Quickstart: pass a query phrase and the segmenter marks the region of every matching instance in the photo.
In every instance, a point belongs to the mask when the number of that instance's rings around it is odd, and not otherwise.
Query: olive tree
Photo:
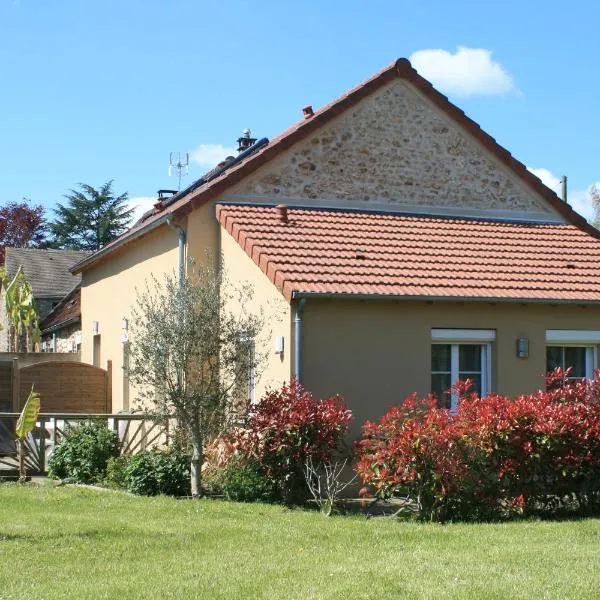
[[[247,400],[249,377],[255,377],[265,357],[255,350],[259,345],[258,338],[263,334],[264,319],[262,310],[252,313],[248,310],[254,290],[248,285],[232,285],[222,272],[212,266],[190,267],[180,282],[175,274],[167,274],[161,279],[152,277],[141,292],[133,309],[129,337],[128,375],[146,409],[162,417],[175,419],[191,450],[191,489],[193,497],[201,495],[201,472],[203,461],[203,446],[208,439],[222,431],[236,404],[242,399]]]

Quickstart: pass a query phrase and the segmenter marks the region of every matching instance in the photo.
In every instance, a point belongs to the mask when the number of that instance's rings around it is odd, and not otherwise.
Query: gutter
[[[302,353],[303,347],[302,341],[303,339],[303,315],[307,300],[305,297],[300,297],[296,306],[294,320],[293,319],[294,327],[294,376],[298,383],[302,383],[303,359]]]
[[[169,227],[178,232],[178,285],[180,289],[183,285],[185,266],[184,261],[185,255],[186,231],[178,224],[174,222],[172,214],[169,214],[166,218],[166,222]]]
[[[301,292],[294,291],[292,294],[292,300],[310,299],[310,298],[326,300],[338,299],[345,300],[404,301],[443,302],[463,302],[486,303],[513,304],[530,304],[563,305],[597,306],[600,305],[600,300],[564,299],[530,298],[526,297],[520,298],[490,297],[448,296],[415,295],[411,296],[405,295],[371,294],[337,293]]]
[[[80,316],[72,317],[49,327],[41,331],[41,335],[46,335],[57,331],[69,325],[75,324],[80,322]]]

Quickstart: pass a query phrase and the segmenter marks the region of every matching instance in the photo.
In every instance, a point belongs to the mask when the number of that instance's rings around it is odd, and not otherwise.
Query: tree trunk
[[[191,483],[191,491],[192,497],[197,498],[202,495],[201,482],[202,476],[201,472],[203,461],[203,452],[202,435],[197,425],[192,427],[190,433],[190,440],[192,448],[192,453],[190,469]]]

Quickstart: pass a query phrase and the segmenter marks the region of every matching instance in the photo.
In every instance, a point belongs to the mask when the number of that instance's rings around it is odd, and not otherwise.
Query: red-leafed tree
[[[10,202],[0,207],[0,265],[4,263],[5,247],[43,247],[46,241],[47,227],[45,217],[44,207],[40,205],[34,205],[24,198],[21,202]]]

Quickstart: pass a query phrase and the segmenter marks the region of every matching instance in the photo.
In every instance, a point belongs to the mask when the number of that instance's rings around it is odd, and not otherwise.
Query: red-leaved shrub
[[[401,493],[407,495],[417,503],[422,518],[441,520],[490,518],[518,512],[549,511],[566,508],[589,509],[600,503],[600,382],[596,379],[592,381],[576,381],[567,379],[568,372],[556,371],[549,375],[548,390],[512,398],[494,394],[481,398],[467,391],[468,383],[459,387],[460,399],[457,415],[452,415],[445,409],[438,408],[434,397],[421,399],[414,395],[406,399],[402,406],[393,408],[376,423],[367,422],[364,427],[364,438],[358,443],[359,455],[357,469],[363,481],[382,497]]]
[[[258,403],[249,404],[247,412],[247,427],[237,428],[224,437],[222,446],[225,450],[225,462],[232,459],[244,463],[250,463],[256,466],[264,476],[274,483],[281,499],[288,501],[298,499],[305,488],[303,470],[305,462],[309,457],[315,462],[328,460],[335,451],[339,449],[353,417],[340,395],[320,400],[316,399],[295,380],[288,385],[284,385],[281,389],[268,392]]]

